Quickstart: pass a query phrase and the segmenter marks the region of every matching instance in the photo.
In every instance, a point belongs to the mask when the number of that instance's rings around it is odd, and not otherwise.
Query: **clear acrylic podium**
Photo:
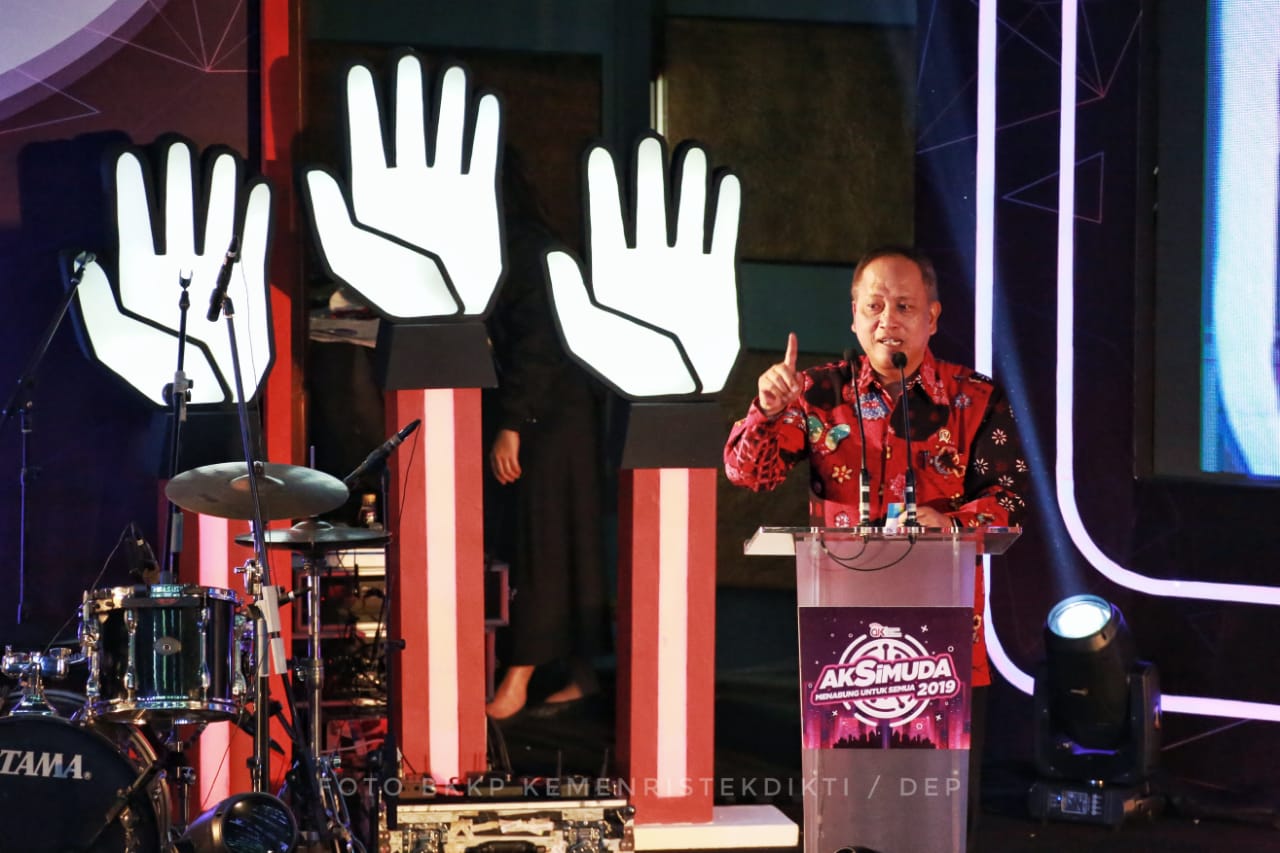
[[[882,853],[941,853],[965,850],[975,565],[977,555],[1003,553],[1021,532],[1017,528],[915,529],[910,533],[872,528],[761,527],[745,546],[746,555],[796,555],[805,852],[824,853],[861,846]]]

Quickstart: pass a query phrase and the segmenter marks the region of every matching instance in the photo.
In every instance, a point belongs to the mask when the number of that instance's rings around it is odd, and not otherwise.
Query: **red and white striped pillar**
[[[477,388],[388,391],[386,398],[387,424],[398,430],[417,417],[423,424],[394,454],[386,522],[394,535],[388,550],[388,583],[394,584],[392,636],[403,639],[406,647],[394,659],[396,692],[391,698],[399,714],[397,738],[406,764],[404,774],[418,774],[444,783],[486,770],[485,725],[485,656],[483,600],[483,543],[481,393]]]
[[[652,468],[620,471],[618,631],[619,640],[618,731],[619,757],[639,823],[710,823],[714,796],[714,673],[716,549],[716,474],[711,468]]]

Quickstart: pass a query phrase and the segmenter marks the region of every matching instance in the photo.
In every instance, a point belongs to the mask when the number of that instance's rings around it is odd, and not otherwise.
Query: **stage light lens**
[[[1098,596],[1085,594],[1070,597],[1057,604],[1050,612],[1047,622],[1049,629],[1056,635],[1065,639],[1081,639],[1100,632],[1112,618],[1112,605]]]
[[[232,795],[193,821],[176,845],[176,849],[182,853],[290,853],[297,840],[297,825],[290,809],[278,798],[264,792],[246,792]]]

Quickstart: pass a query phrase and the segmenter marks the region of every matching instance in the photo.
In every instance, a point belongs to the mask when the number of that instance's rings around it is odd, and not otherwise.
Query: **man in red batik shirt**
[[[796,367],[798,344],[795,333],[790,334],[784,359],[768,368],[758,379],[758,393],[746,416],[734,425],[724,451],[725,472],[732,483],[760,491],[776,488],[799,460],[808,459],[814,521],[830,527],[857,526],[862,454],[854,400],[860,400],[872,487],[870,513],[874,523],[884,524],[889,504],[904,505],[908,447],[902,432],[902,378],[905,374],[919,526],[948,529],[960,526],[1013,526],[1020,523],[1030,477],[1007,398],[992,380],[968,368],[936,359],[927,347],[941,311],[934,269],[926,257],[909,248],[887,247],[867,254],[854,270],[851,292],[854,333],[865,355],[799,372]],[[975,573],[972,742],[970,768],[970,817],[976,819],[987,688],[990,680],[982,620],[984,597],[982,571]],[[898,352],[907,359],[901,369],[893,363]]]

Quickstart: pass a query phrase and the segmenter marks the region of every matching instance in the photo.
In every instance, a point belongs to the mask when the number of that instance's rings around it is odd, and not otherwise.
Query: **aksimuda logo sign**
[[[895,728],[918,717],[931,701],[948,699],[957,695],[962,687],[951,652],[931,653],[920,640],[897,627],[872,622],[865,633],[858,636],[845,647],[837,662],[824,666],[810,692],[810,703],[816,706],[841,705],[852,712],[855,718],[869,725],[886,723]]]

